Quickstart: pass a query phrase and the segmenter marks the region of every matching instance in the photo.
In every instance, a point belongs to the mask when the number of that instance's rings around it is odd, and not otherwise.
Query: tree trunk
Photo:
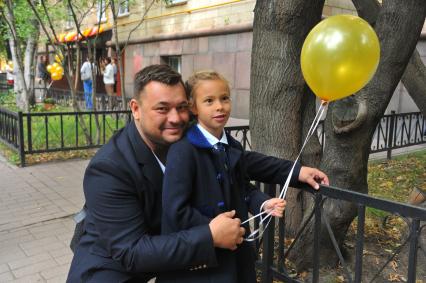
[[[32,24],[36,27],[36,32],[28,37],[26,42],[26,46],[24,58],[24,66],[25,78],[26,84],[28,88],[27,95],[26,99],[30,105],[34,105],[35,103],[34,86],[34,82],[36,70],[36,66],[35,61],[36,63],[35,55],[37,47],[37,43],[39,38],[39,34],[38,23],[36,20],[32,20]]]
[[[398,1],[385,1],[377,18],[375,29],[381,43],[381,59],[376,74],[370,83],[356,95],[330,104],[326,120],[326,141],[321,167],[331,178],[331,185],[364,193],[368,193],[367,178],[367,166],[370,147],[375,128],[383,114],[415,48],[425,19],[426,1],[420,0]],[[324,207],[324,214],[331,226],[338,243],[342,244],[348,228],[356,214],[356,206],[342,201],[326,200]],[[296,264],[299,269],[308,268],[312,263],[312,240],[313,222],[311,222],[303,236],[297,243],[290,257]],[[337,264],[337,259],[329,241],[324,228],[322,228],[321,248],[322,246],[320,263]]]
[[[122,101],[122,105],[121,110],[125,110],[127,107],[127,100],[125,92],[124,83],[124,71],[122,59],[121,57],[122,53],[119,43],[118,39],[117,26],[117,17],[115,4],[113,0],[110,1],[112,15],[113,23],[113,35],[115,44],[116,52],[118,67],[118,71],[120,78],[120,89]]]
[[[410,59],[409,63],[402,77],[402,82],[407,90],[409,94],[416,104],[426,119],[426,68],[420,57],[420,56],[417,50],[415,50],[412,55]]]
[[[416,104],[424,116],[426,117],[426,68],[424,64],[421,59],[417,49],[415,49],[412,55],[405,71],[402,77],[402,82],[407,90],[409,94]],[[380,6],[376,0],[353,0],[353,3],[357,10],[359,15],[366,20],[367,20],[373,27],[375,23],[380,10]]]
[[[5,19],[7,23],[11,36],[9,40],[10,49],[11,49],[12,58],[14,65],[14,90],[16,97],[16,103],[19,108],[24,111],[29,111],[28,94],[28,90],[25,78],[22,52],[21,47],[21,43],[17,32],[15,19],[13,9],[13,2],[9,0],[5,2],[6,12]]]
[[[310,99],[302,99],[305,86],[300,69],[300,51],[305,37],[309,31],[321,18],[321,14],[324,1],[301,1],[293,0],[291,1],[256,1],[253,34],[252,62],[251,69],[250,124],[253,146],[255,150],[266,154],[294,160],[301,146],[303,133],[302,125],[312,121],[313,115],[309,117],[310,121],[303,118],[302,100],[306,102]],[[287,196],[288,200],[286,211],[286,225],[290,234],[294,234],[300,224],[302,217],[302,210],[296,201],[304,198],[297,198],[298,190],[289,189]],[[314,98],[311,97],[311,104],[314,105]],[[314,114],[314,106],[310,110]]]

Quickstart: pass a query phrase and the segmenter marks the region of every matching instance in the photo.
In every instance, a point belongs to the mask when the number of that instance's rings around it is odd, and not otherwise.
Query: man
[[[38,83],[38,87],[39,89],[35,92],[38,92],[37,96],[40,101],[42,101],[45,97],[47,93],[47,81],[49,80],[50,76],[47,70],[46,63],[47,65],[47,57],[41,55],[39,61],[37,65]]]
[[[169,146],[181,138],[189,119],[188,103],[181,76],[166,65],[154,65],[145,68],[136,74],[134,96],[130,103],[133,119],[126,127],[118,132],[93,158],[87,168],[83,183],[87,209],[87,215],[85,221],[85,231],[75,252],[67,282],[146,282],[159,272],[169,270],[206,268],[216,266],[215,247],[234,250],[243,241],[244,229],[240,227],[240,219],[233,219],[234,212],[226,212],[215,217],[209,224],[168,235],[160,235],[161,203],[161,191],[165,160]],[[247,171],[252,179],[274,183],[283,183],[293,163],[252,152],[247,154]],[[293,181],[305,181],[318,188],[317,180],[328,185],[328,177],[316,169],[297,166]]]
[[[93,109],[92,96],[92,88],[93,74],[97,73],[96,67],[91,58],[87,57],[86,61],[83,64],[80,70],[81,76],[81,80],[83,81],[83,85],[85,101],[86,108],[87,110],[91,110]]]

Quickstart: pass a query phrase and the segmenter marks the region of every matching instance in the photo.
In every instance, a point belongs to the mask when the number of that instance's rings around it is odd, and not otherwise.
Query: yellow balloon
[[[47,65],[47,67],[46,68],[49,73],[51,73],[53,68],[53,66],[51,65]]]
[[[328,18],[322,21],[313,28],[306,38],[302,48],[301,57],[301,69],[306,82],[313,92],[321,99],[327,101],[331,101],[343,98],[355,93],[366,85],[373,76],[378,66],[380,55],[380,47],[378,38],[372,27],[364,20],[356,16],[348,15],[336,15]]]
[[[64,71],[62,66],[58,65],[60,66],[58,66],[52,70],[54,70],[54,72],[59,73],[63,73],[63,71]]]
[[[57,80],[61,80],[62,78],[62,73],[57,72],[53,72],[51,75],[51,79],[55,81]]]
[[[56,62],[61,63],[64,58],[65,57],[61,54],[58,55],[57,53],[55,56],[55,60]]]

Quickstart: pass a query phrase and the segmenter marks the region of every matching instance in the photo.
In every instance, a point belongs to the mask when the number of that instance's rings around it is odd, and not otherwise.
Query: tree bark
[[[122,57],[121,58],[122,52],[119,43],[118,39],[117,22],[117,18],[116,9],[115,5],[114,0],[110,0],[111,9],[113,22],[113,35],[115,44],[116,52],[118,67],[118,71],[120,78],[120,88],[122,100],[122,103],[121,110],[125,110],[127,107],[127,99],[125,91],[124,82],[124,70],[123,66]]]
[[[426,117],[426,68],[424,64],[421,59],[417,49],[415,49],[412,55],[405,71],[402,77],[402,82],[407,90],[409,94],[416,104],[424,116]],[[353,3],[356,8],[359,15],[366,20],[367,20],[373,27],[375,23],[380,10],[380,4],[375,0],[353,0]]]
[[[331,185],[364,193],[368,193],[367,178],[367,166],[370,147],[375,128],[384,112],[415,48],[425,19],[426,2],[422,0],[396,1],[385,1],[378,15],[375,29],[381,43],[381,59],[376,74],[370,83],[354,96],[331,103],[328,110],[326,121],[326,141],[321,167],[331,178]],[[341,201],[326,200],[323,213],[330,223],[335,236],[339,244],[342,244],[348,228],[356,215],[356,205]],[[312,263],[312,239],[313,223],[311,222],[303,236],[297,244],[290,257],[296,264],[299,269],[308,268]],[[321,263],[337,264],[337,259],[323,227],[321,240],[322,256]]]
[[[5,1],[6,13],[4,17],[7,23],[11,36],[9,40],[9,44],[11,49],[12,58],[14,65],[14,90],[16,97],[16,103],[19,108],[24,111],[29,111],[29,91],[27,86],[29,82],[25,80],[25,69],[22,51],[21,48],[21,42],[19,36],[17,32],[15,19],[13,9],[13,2],[9,0]]]
[[[255,150],[266,154],[294,160],[300,148],[303,136],[302,125],[312,122],[313,115],[304,116],[302,101],[307,103],[310,99],[313,107],[315,102],[315,97],[302,99],[305,87],[300,68],[300,51],[305,37],[309,31],[321,18],[321,14],[324,1],[293,1],[257,1],[254,20],[250,96],[250,124],[253,146]],[[301,222],[303,209],[300,205],[302,198],[298,197],[298,190],[289,189],[287,196],[286,224],[289,234],[294,234]],[[312,115],[315,109],[311,107],[309,111]]]
[[[418,52],[417,49],[413,52],[408,65],[402,77],[402,82],[413,100],[422,113],[424,118],[426,115],[426,69],[425,65],[422,61]]]

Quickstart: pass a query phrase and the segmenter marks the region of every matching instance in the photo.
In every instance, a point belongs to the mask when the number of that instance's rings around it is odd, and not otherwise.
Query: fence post
[[[19,138],[19,152],[21,168],[25,166],[25,149],[24,134],[24,130],[23,115],[22,111],[19,111],[18,114],[18,128],[19,134],[18,132]]]
[[[261,283],[273,283],[273,278],[270,266],[271,267],[273,265],[274,247],[275,220],[272,216],[271,222],[268,227],[263,236],[263,250],[261,268]],[[265,184],[266,188],[267,188],[266,193],[272,197],[274,197],[276,192],[276,185]]]
[[[416,281],[416,274],[417,258],[418,240],[420,232],[420,220],[418,219],[413,219],[410,229],[410,240],[409,257],[408,272],[408,276],[407,283],[415,283]]]
[[[393,144],[393,139],[395,127],[395,111],[391,111],[390,122],[388,135],[387,154],[387,159],[390,160],[391,160],[392,156],[391,157]]]
[[[313,260],[313,267],[312,282],[314,283],[318,283],[319,281],[319,269],[320,253],[320,249],[321,223],[321,211],[322,195],[318,193],[316,194],[315,195],[315,204],[314,209],[315,213],[314,230],[314,239]]]

